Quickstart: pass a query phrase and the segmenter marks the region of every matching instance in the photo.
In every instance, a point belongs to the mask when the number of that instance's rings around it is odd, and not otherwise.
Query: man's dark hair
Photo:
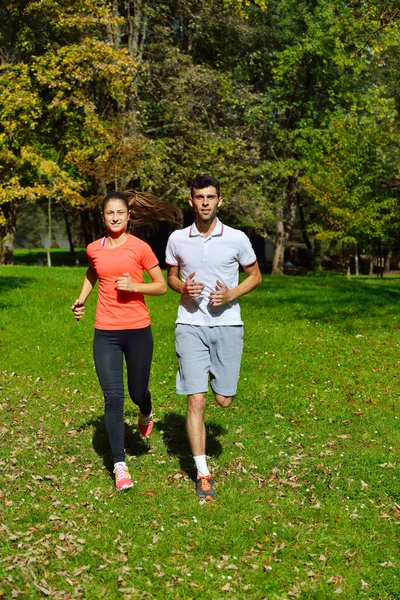
[[[193,198],[195,189],[200,190],[211,186],[215,187],[217,192],[217,196],[220,197],[220,185],[219,181],[215,178],[211,176],[207,175],[203,175],[195,178],[191,185],[191,198]]]

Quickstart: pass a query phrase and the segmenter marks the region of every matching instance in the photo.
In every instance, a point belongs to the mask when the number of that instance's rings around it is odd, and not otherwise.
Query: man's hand
[[[195,271],[187,277],[183,287],[182,293],[190,296],[195,298],[200,296],[204,288],[204,283],[192,281],[195,275]]]
[[[138,284],[133,281],[129,273],[124,273],[123,276],[118,277],[115,281],[117,286],[117,289],[121,291],[133,292],[137,292],[138,290]]]
[[[219,289],[215,290],[210,293],[209,299],[210,303],[214,306],[222,306],[230,301],[230,291],[225,284],[224,284],[217,279],[216,283]]]

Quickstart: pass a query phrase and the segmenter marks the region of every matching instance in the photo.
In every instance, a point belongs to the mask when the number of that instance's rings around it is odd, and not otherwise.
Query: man
[[[196,178],[192,183],[189,203],[195,213],[195,222],[189,227],[173,232],[168,241],[166,252],[166,262],[168,266],[168,286],[181,295],[176,328],[176,349],[179,365],[177,376],[177,394],[188,395],[187,432],[197,470],[196,493],[207,500],[215,499],[213,483],[206,461],[206,436],[203,418],[209,377],[216,401],[223,408],[230,406],[237,387],[243,344],[243,324],[237,299],[257,287],[261,281],[261,275],[254,251],[247,236],[242,232],[222,224],[216,213],[222,202],[219,183],[215,178],[205,175]],[[239,265],[243,267],[247,277],[239,284]]]

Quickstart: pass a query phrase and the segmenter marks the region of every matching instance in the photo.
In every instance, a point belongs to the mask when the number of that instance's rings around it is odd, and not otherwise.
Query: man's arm
[[[246,278],[237,286],[235,288],[229,289],[222,283],[218,280],[216,282],[220,289],[212,291],[209,298],[212,306],[220,306],[232,301],[248,293],[257,287],[261,283],[262,278],[259,266],[257,261],[251,265],[244,267],[243,268],[246,274]]]
[[[168,265],[168,274],[167,279],[168,285],[171,289],[179,294],[184,294],[188,295],[192,297],[196,297],[200,296],[204,288],[204,284],[200,282],[193,281],[194,275],[195,277],[195,272],[191,273],[185,281],[182,281],[179,276],[179,266],[174,266]]]

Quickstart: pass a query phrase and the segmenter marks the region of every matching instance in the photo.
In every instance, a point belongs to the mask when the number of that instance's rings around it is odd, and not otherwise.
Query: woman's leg
[[[94,358],[97,375],[104,395],[105,403],[105,416],[104,418],[112,453],[114,463],[125,461],[124,446],[124,424],[123,420],[124,398],[123,373],[123,354],[121,342],[121,331],[115,331],[95,330],[94,339]]]
[[[124,335],[124,344],[123,349],[127,366],[128,386],[129,394],[133,402],[138,405],[143,415],[149,415],[152,409],[151,396],[148,388],[153,350],[153,340],[150,326],[142,329],[125,330]]]

